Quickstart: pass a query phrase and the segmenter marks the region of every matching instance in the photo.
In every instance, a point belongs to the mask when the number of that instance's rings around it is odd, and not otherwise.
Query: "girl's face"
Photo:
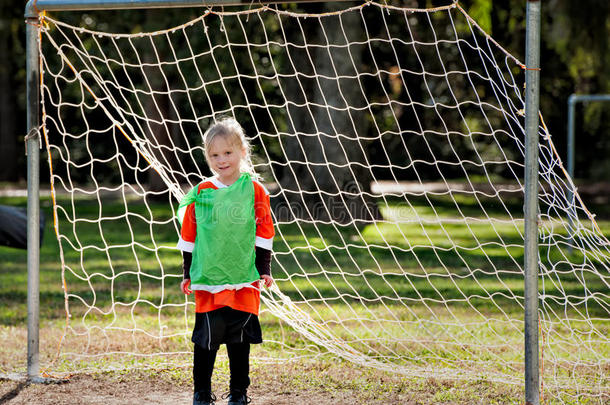
[[[242,159],[245,158],[246,150],[239,145],[232,142],[224,136],[216,136],[211,141],[207,149],[207,154],[208,162],[213,170],[217,173],[220,181],[225,185],[229,185],[235,182],[240,177],[240,164]]]

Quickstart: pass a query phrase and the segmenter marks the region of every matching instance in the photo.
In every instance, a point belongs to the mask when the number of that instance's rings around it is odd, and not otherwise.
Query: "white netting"
[[[44,16],[41,32],[44,122],[55,200],[56,227],[61,251],[69,319],[60,357],[73,369],[127,367],[143,357],[187,362],[194,304],[179,293],[181,257],[175,248],[178,232],[174,212],[183,193],[209,175],[202,152],[202,134],[215,117],[233,116],[244,126],[254,148],[256,169],[270,188],[276,228],[273,269],[278,286],[264,293],[262,318],[267,343],[255,351],[258,358],[270,360],[332,353],[362,364],[416,376],[490,380],[518,384],[523,382],[523,226],[524,110],[522,64],[481,31],[458,5],[418,11],[368,2],[358,7],[318,14],[297,14],[269,7],[233,12],[211,10],[183,25],[155,33],[115,34],[88,31]],[[607,399],[609,360],[608,240],[603,236],[567,178],[544,125],[540,129],[540,314],[542,381],[550,394],[569,401],[584,395],[600,400]]]

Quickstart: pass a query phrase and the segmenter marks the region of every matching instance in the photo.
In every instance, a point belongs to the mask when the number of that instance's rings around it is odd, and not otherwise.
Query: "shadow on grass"
[[[484,224],[407,225],[387,224],[366,227],[296,224],[279,224],[275,247],[274,273],[278,279],[290,278],[291,282],[279,281],[283,292],[295,300],[336,300],[350,302],[380,302],[416,305],[438,301],[480,310],[501,308],[509,312],[522,311],[523,284],[521,270],[523,259],[523,240],[519,229],[511,224],[494,228]],[[181,259],[178,251],[159,249],[159,246],[174,246],[177,236],[174,222],[152,225],[143,219],[152,217],[171,219],[171,211],[166,204],[154,203],[147,206],[135,203],[129,215],[99,224],[80,223],[73,227],[65,220],[75,214],[66,208],[59,216],[65,262],[78,276],[67,270],[66,277],[69,292],[78,296],[88,305],[106,308],[116,302],[131,303],[142,299],[154,304],[169,303],[184,304],[184,298],[177,290],[179,277],[166,278],[169,272],[179,276]],[[545,275],[545,295],[559,297],[545,303],[558,310],[574,310],[585,306],[589,316],[607,316],[607,308],[591,298],[575,305],[564,297],[573,297],[576,303],[582,297],[604,292],[606,287],[600,277],[586,271],[577,276],[571,269],[571,263],[584,263],[582,254],[568,255],[556,247],[542,256],[545,266],[559,271]],[[0,323],[10,325],[24,322],[27,281],[26,251],[0,247],[0,259],[4,264],[0,271]],[[65,311],[58,246],[50,220],[41,252],[41,319],[63,318]],[[429,196],[437,215],[456,216],[456,204],[463,214],[479,218],[484,209],[487,215],[507,216],[506,208],[519,212],[521,203],[517,200],[501,203],[496,199],[469,199],[462,195],[455,198],[444,196]],[[86,218],[97,219],[101,213],[96,201],[82,200],[73,208]],[[126,213],[121,201],[103,203],[103,216],[119,216]],[[409,201],[416,211],[431,209],[427,199],[409,196]],[[90,279],[93,289],[79,277]],[[43,205],[46,214],[51,216],[51,208]],[[81,262],[86,263],[86,272],[81,269]],[[107,248],[111,244],[124,246]],[[81,250],[73,250],[70,243]],[[163,278],[164,293],[160,287]]]

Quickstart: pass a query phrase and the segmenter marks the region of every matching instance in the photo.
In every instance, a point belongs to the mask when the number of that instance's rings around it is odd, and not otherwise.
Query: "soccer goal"
[[[524,362],[526,222],[523,209],[526,187],[526,109],[524,83],[528,67],[486,34],[456,1],[430,10],[370,2],[196,8],[198,14],[157,32],[113,32],[111,21],[99,21],[96,27],[62,21],[62,14],[43,14],[28,28],[38,34],[40,55],[30,61],[34,73],[39,66],[41,123],[30,121],[39,131],[49,164],[54,207],[54,223],[61,256],[66,325],[55,361],[45,366],[51,373],[189,363],[194,303],[179,292],[181,257],[175,246],[180,231],[175,212],[184,193],[210,175],[203,156],[202,133],[220,117],[233,116],[242,124],[253,146],[255,168],[270,193],[276,230],[273,264],[275,287],[263,291],[264,344],[253,353],[260,361],[283,362],[301,358],[336,356],[367,366],[414,376],[523,384]],[[582,398],[607,399],[610,350],[609,243],[580,199],[541,118],[537,131],[538,176],[531,180],[538,204],[534,261],[539,288],[533,331],[539,334],[539,348],[533,348],[544,395],[568,402]]]

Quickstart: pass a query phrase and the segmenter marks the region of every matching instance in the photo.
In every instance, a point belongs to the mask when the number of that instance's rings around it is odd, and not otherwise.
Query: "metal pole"
[[[525,396],[527,405],[539,405],[539,359],[538,336],[538,174],[539,166],[538,162],[539,132],[539,71],[540,49],[540,13],[541,5],[539,0],[527,0],[526,57],[525,122],[526,137],[525,160],[525,191],[524,212],[525,216],[524,277],[525,321],[524,325],[525,345]]]
[[[575,187],[574,171],[575,165],[574,161],[575,157],[575,107],[577,102],[600,101],[610,101],[610,94],[571,94],[568,99],[568,111],[567,134],[567,168],[568,174]],[[574,205],[574,194],[570,188],[567,192],[568,203]],[[569,238],[569,244],[568,249],[569,253],[572,253],[572,246],[574,240],[570,233]],[[573,229],[573,225],[572,216],[568,215],[568,219],[570,231],[571,233]]]
[[[26,6],[25,17],[37,17],[39,11],[45,10],[51,11],[96,10],[154,8],[202,7],[215,6],[252,5],[252,0],[29,0]],[[318,2],[321,0],[291,0],[292,3],[301,3]],[[285,2],[284,0],[269,0],[264,3],[278,3]],[[333,0],[336,1],[351,1],[349,0]]]
[[[610,101],[610,94],[571,94],[568,99],[568,103],[567,144],[567,170],[571,179],[574,180],[574,170],[575,140],[575,106],[577,102],[600,101]],[[569,196],[572,197],[571,191]]]
[[[28,286],[27,297],[28,325],[28,340],[27,373],[29,379],[39,379],[39,262],[40,245],[39,230],[40,222],[39,199],[39,158],[40,154],[39,147],[40,137],[38,133],[39,121],[39,84],[38,31],[37,26],[39,18],[27,18],[26,33],[27,113],[27,125],[28,135],[26,140],[27,162],[27,180],[28,186],[27,209],[28,223],[27,244]]]

